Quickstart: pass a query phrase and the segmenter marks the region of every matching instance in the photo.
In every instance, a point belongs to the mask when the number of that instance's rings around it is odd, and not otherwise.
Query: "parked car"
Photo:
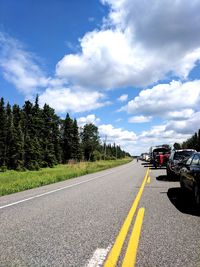
[[[187,161],[188,158],[196,152],[196,150],[192,149],[183,149],[181,150],[176,150],[172,151],[167,164],[167,168],[166,169],[168,178],[178,178],[180,174],[181,164],[178,163],[184,162],[183,163]]]
[[[186,189],[186,188],[192,191],[194,195],[194,197],[196,204],[200,206],[200,153],[194,153],[187,161],[182,167],[180,170],[180,184],[182,189]]]
[[[149,154],[146,154],[145,156],[145,160],[147,163],[150,159],[150,158]]]
[[[142,153],[140,157],[141,160],[145,161],[149,161],[149,154],[147,153]]]

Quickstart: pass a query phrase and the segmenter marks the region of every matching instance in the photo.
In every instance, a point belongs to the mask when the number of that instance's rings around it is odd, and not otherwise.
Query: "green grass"
[[[65,180],[76,177],[86,174],[92,173],[110,168],[130,162],[131,160],[129,157],[124,159],[112,160],[105,161],[89,162],[83,162],[75,164],[62,165],[58,165],[53,168],[44,168],[38,171],[30,171],[20,172],[11,170],[11,171],[4,172],[0,173],[0,196],[22,191],[33,188]]]

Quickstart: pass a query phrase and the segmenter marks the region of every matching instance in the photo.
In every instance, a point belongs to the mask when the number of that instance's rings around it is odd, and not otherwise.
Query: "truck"
[[[167,166],[167,162],[169,161],[170,153],[171,151],[169,146],[165,145],[159,145],[161,146],[157,146],[151,147],[149,152],[150,156],[150,163],[156,168],[160,167]]]

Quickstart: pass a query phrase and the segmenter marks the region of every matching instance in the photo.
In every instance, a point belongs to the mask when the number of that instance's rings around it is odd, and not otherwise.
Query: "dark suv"
[[[172,151],[167,165],[167,170],[166,168],[168,178],[173,178],[177,177],[177,179],[180,175],[180,169],[181,167],[179,163],[182,162],[186,162],[188,158],[196,152],[196,150],[190,149],[184,149],[180,150],[174,150]]]
[[[195,201],[197,205],[200,205],[200,153],[196,153],[191,156],[183,166],[180,171],[180,184],[182,189],[184,189],[186,188],[192,191],[194,195]]]

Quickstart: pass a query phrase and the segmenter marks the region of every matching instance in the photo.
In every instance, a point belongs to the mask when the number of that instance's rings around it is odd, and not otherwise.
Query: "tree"
[[[11,107],[9,103],[8,103],[6,107],[6,144],[6,150],[5,148],[6,153],[5,158],[5,163],[8,169],[12,168],[11,164],[12,150],[12,146],[14,145],[13,134],[14,130],[13,123],[13,117]]]
[[[175,150],[177,150],[181,149],[181,145],[178,143],[174,143],[174,145],[173,146]]]
[[[25,168],[32,170],[36,170],[39,169],[40,165],[41,153],[39,140],[38,139],[37,128],[34,124],[34,123],[36,119],[35,111],[33,107],[33,105],[30,101],[26,101],[24,106],[23,109],[23,121],[24,141],[24,164]]]
[[[10,163],[10,168],[12,169],[19,170],[23,169],[24,163],[23,161],[24,157],[24,136],[22,130],[21,123],[22,125],[22,113],[18,105],[14,105],[12,109],[13,119],[13,136],[12,141],[13,139],[12,149],[10,153],[11,154]]]
[[[52,120],[53,120],[52,129],[52,140],[54,148],[55,162],[55,164],[61,163],[62,156],[61,141],[61,130],[60,132],[61,125],[60,118],[54,113],[54,109],[53,111],[53,115]]]
[[[70,117],[68,113],[67,114],[65,120],[63,122],[63,147],[62,145],[63,151],[63,163],[65,163],[70,159],[72,158],[72,147],[74,131],[73,121]]]
[[[7,136],[6,127],[6,122],[7,124],[6,117],[6,113],[4,104],[4,100],[5,99],[1,98],[0,103],[0,167],[4,168],[6,163],[6,134]]]
[[[71,155],[72,159],[78,160],[79,161],[82,157],[82,153],[81,149],[80,138],[79,134],[78,127],[76,119],[74,119],[73,124],[73,133],[72,140]]]
[[[45,104],[43,109],[42,114],[43,126],[41,132],[41,144],[43,153],[42,160],[42,166],[44,167],[48,167],[46,166],[52,167],[57,163],[55,154],[54,143],[55,139],[54,135],[57,134],[53,131],[55,131],[54,118],[54,111],[53,109],[48,106],[50,105]]]
[[[90,123],[91,124],[87,124],[84,126],[82,134],[81,133],[82,142],[84,157],[87,160],[92,160],[92,153],[97,149],[98,149],[99,144],[99,140],[98,129],[94,124]]]

